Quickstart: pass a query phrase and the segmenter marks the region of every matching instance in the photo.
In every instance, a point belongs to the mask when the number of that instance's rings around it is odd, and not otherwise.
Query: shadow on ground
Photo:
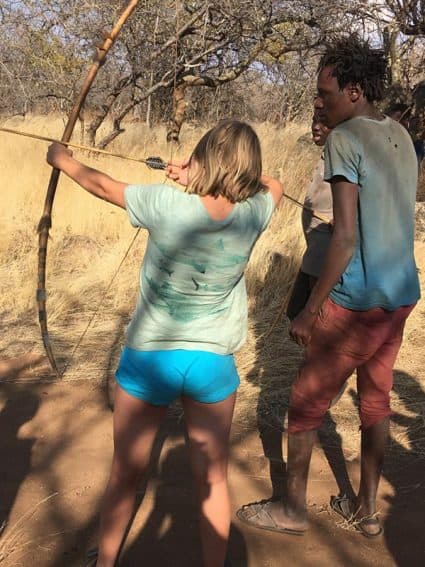
[[[26,372],[38,361],[4,360],[0,368],[0,425],[2,434],[0,468],[1,521],[9,521],[0,538],[0,562],[7,567],[81,567],[84,563],[85,552],[96,545],[97,516],[112,454],[110,380],[124,320],[116,328],[110,364],[98,387],[90,382],[25,383]],[[394,388],[406,411],[393,416],[393,422],[405,428],[406,438],[400,439],[393,435],[385,463],[382,487],[385,535],[378,541],[368,541],[358,533],[338,527],[326,506],[336,478],[339,490],[346,493],[358,467],[358,461],[345,463],[340,438],[329,415],[319,438],[327,460],[319,450],[314,452],[309,493],[314,504],[309,509],[311,528],[306,536],[298,538],[254,530],[234,520],[228,554],[236,566],[263,567],[286,566],[359,567],[380,566],[419,567],[425,564],[424,529],[425,480],[424,415],[425,392],[415,377],[398,370]],[[285,338],[285,322],[281,323],[265,338],[280,299],[270,294],[269,302],[259,300],[254,313],[257,350],[255,364],[246,379],[258,386],[257,428],[235,423],[232,437],[230,483],[235,508],[254,499],[277,497],[283,493],[285,469],[282,447],[282,435],[293,372],[302,357],[299,349]],[[179,406],[174,406],[156,440],[148,481],[140,489],[141,506],[137,511],[121,560],[121,566],[197,567],[201,566],[197,522],[197,510],[184,440],[184,424]],[[267,464],[258,467],[259,456]]]

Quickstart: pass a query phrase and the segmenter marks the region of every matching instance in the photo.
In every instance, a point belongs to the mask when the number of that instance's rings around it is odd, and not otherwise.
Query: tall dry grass
[[[107,381],[112,376],[137,291],[138,272],[146,243],[146,234],[141,232],[118,274],[117,269],[134,235],[124,212],[92,197],[62,176],[54,205],[52,230],[49,244],[47,280],[49,325],[54,350],[61,368],[67,367],[63,380],[91,379],[95,382]],[[285,419],[290,385],[302,355],[301,350],[287,339],[287,323],[283,317],[276,323],[276,318],[296,272],[304,246],[300,224],[300,211],[285,199],[268,229],[258,242],[247,270],[247,285],[250,301],[250,325],[247,343],[237,356],[242,380],[236,418],[250,427],[257,421],[280,429]],[[42,353],[34,298],[36,285],[37,241],[36,228],[41,213],[50,170],[45,161],[46,143],[0,133],[0,170],[2,174],[3,203],[0,221],[0,307],[2,315],[0,357],[17,356],[29,352]],[[423,406],[425,379],[422,350],[424,339],[424,306],[421,302],[408,322],[405,342],[397,362],[398,375],[394,401],[397,411],[415,428],[397,425],[394,444],[425,453]],[[265,171],[280,177],[287,193],[301,200],[319,151],[309,142],[308,125],[295,123],[282,130],[269,124],[258,124],[256,128],[262,143]],[[137,157],[159,155],[166,159],[186,156],[206,129],[183,128],[180,147],[172,151],[166,146],[164,128],[150,130],[139,124],[127,124],[125,133],[114,143],[113,150]],[[165,183],[164,173],[149,170],[141,165],[112,158],[78,154],[87,163],[125,182]],[[333,412],[346,443],[346,450],[354,456],[358,450],[354,386],[352,381],[349,389]],[[32,133],[59,138],[64,121],[59,117],[25,119],[15,118],[2,125]],[[425,269],[425,247],[419,242],[417,254],[422,280]],[[47,372],[43,375],[35,369],[34,380],[54,378]],[[81,142],[78,129],[74,141]],[[87,331],[87,324],[94,315],[94,320]]]

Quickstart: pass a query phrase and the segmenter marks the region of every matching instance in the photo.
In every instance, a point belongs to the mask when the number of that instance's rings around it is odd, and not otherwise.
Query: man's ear
[[[353,102],[354,103],[358,101],[362,95],[363,94],[363,90],[361,88],[359,84],[349,84],[347,87],[348,95],[352,103]]]

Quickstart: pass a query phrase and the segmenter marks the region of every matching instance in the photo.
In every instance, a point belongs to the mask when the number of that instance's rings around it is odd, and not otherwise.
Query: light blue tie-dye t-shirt
[[[417,302],[420,296],[419,282],[414,257],[414,224],[417,183],[417,165],[413,144],[407,131],[399,124],[388,117],[380,121],[364,117],[356,117],[337,126],[328,137],[325,149],[325,180],[329,181],[336,176],[342,176],[352,183],[358,185],[357,240],[353,256],[341,278],[329,296],[337,303],[352,310],[365,310],[375,307],[391,310]]]
[[[268,225],[274,209],[274,203],[270,193],[259,193],[253,197],[235,205],[229,215],[222,221],[216,221],[211,218],[199,196],[182,192],[175,188],[165,185],[130,185],[125,190],[126,209],[133,226],[146,228],[149,232],[148,244],[140,273],[140,288],[136,308],[127,331],[127,346],[139,350],[169,350],[173,349],[204,350],[221,354],[230,354],[237,350],[245,341],[247,329],[247,302],[244,275],[244,271],[253,247],[260,234]]]

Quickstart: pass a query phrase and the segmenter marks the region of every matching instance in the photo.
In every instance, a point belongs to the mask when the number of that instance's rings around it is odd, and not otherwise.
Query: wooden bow
[[[38,226],[39,239],[38,262],[38,284],[36,297],[38,308],[40,328],[44,347],[51,366],[56,375],[61,376],[53,354],[48,331],[47,321],[46,300],[46,265],[49,231],[52,225],[52,208],[58,182],[60,171],[54,168],[51,174],[46,195],[43,213]],[[131,0],[123,11],[113,28],[97,51],[96,57],[88,72],[87,76],[68,119],[61,141],[69,142],[78,117],[87,95],[100,67],[105,61],[107,54],[125,23],[137,6],[139,0]]]

